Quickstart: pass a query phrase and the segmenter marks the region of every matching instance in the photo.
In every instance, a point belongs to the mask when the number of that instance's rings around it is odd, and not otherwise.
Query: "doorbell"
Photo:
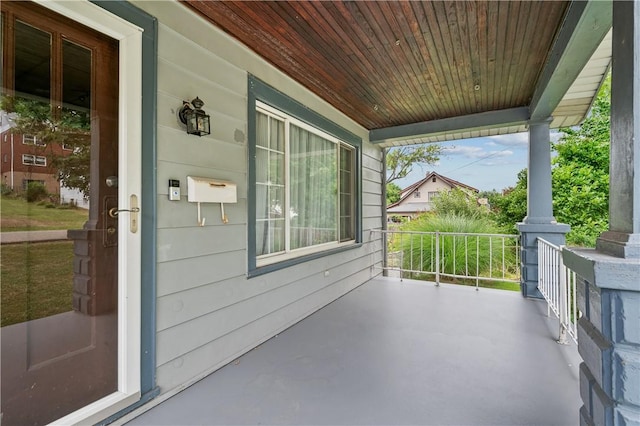
[[[168,186],[169,194],[169,200],[174,201],[179,201],[181,196],[180,191],[180,181],[178,180],[173,179],[169,179],[169,188]]]

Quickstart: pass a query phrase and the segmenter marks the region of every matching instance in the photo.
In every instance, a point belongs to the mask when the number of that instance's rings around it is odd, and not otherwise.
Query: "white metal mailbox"
[[[215,179],[200,177],[187,176],[188,196],[188,201],[197,203],[198,223],[199,226],[204,226],[205,220],[201,215],[201,203],[220,203],[222,223],[228,223],[228,218],[224,211],[224,203],[237,203],[237,187],[235,183],[227,181]]]
[[[237,188],[236,184],[232,182],[208,178],[200,177],[187,176],[188,198],[188,202],[211,203],[237,203]]]

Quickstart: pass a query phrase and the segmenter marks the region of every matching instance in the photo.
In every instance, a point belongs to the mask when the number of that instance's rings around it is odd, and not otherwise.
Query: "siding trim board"
[[[265,83],[249,73],[248,78],[248,185],[248,270],[247,274],[249,278],[272,272],[298,264],[348,250],[356,249],[362,246],[362,146],[362,139],[356,135],[317,113],[283,93]],[[280,262],[257,267],[256,260],[256,188],[255,184],[256,178],[256,147],[255,143],[256,135],[256,103],[259,100],[310,125],[320,129],[351,145],[355,150],[355,191],[356,195],[355,212],[356,223],[355,236],[355,244],[285,260]]]
[[[156,222],[157,192],[156,167],[157,161],[157,117],[156,113],[157,95],[158,20],[125,0],[107,2],[92,0],[90,1],[105,10],[143,29],[142,40],[142,90],[141,127],[142,137],[141,176],[144,183],[141,198],[142,219],[141,224],[141,305],[140,320],[141,324],[140,363],[140,400],[104,420],[98,424],[108,424],[130,412],[154,398],[161,392],[156,385],[156,320],[157,242]]]

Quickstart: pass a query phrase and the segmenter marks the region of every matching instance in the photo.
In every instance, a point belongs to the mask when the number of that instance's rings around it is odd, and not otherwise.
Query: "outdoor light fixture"
[[[188,134],[191,134],[201,136],[210,134],[210,116],[206,112],[201,109],[204,103],[198,96],[190,102],[183,101],[183,105],[178,112],[179,120],[186,125]]]

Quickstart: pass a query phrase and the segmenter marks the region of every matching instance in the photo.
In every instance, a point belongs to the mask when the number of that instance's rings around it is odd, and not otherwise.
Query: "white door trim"
[[[142,29],[112,14],[88,1],[36,0],[39,4],[111,37],[119,41],[119,189],[119,209],[128,209],[130,194],[141,195],[142,97]],[[118,334],[118,391],[57,420],[52,424],[80,424],[95,423],[112,415],[140,399],[141,287],[141,234],[139,225],[136,233],[130,232],[128,217],[118,222],[119,229],[118,276],[119,293],[118,309],[119,313]],[[143,216],[139,213],[138,220]]]

